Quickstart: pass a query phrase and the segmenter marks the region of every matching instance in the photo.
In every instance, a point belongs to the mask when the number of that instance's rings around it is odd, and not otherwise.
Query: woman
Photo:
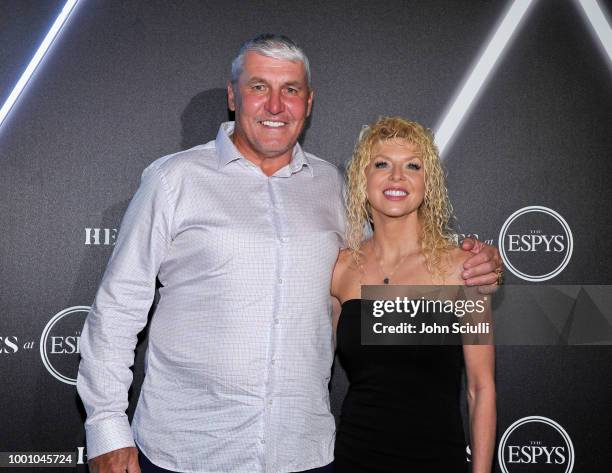
[[[447,226],[451,213],[442,167],[431,134],[417,123],[400,118],[383,117],[362,132],[348,169],[347,203],[348,219],[348,248],[341,252],[333,274],[332,295],[335,299],[334,324],[336,330],[338,354],[351,384],[344,402],[336,440],[335,473],[384,472],[466,472],[467,468],[464,435],[460,412],[461,368],[466,368],[472,469],[474,473],[490,472],[495,439],[496,414],[495,410],[494,351],[492,346],[361,346],[360,329],[361,285],[399,284],[408,285],[464,285],[461,273],[464,261],[471,255],[452,244]],[[374,233],[369,240],[363,242],[363,229],[366,222],[371,224]]]

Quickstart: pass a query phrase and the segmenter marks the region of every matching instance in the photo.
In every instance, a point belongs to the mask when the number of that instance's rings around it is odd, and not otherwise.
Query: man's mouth
[[[274,128],[279,128],[284,126],[288,124],[286,122],[269,120],[261,120],[263,121],[259,121],[259,123],[267,127]]]

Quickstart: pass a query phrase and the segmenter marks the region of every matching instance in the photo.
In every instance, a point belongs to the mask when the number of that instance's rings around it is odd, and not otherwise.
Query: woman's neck
[[[373,214],[374,233],[372,238],[372,242],[376,251],[377,257],[386,262],[391,263],[410,254],[415,254],[421,251],[420,239],[421,231],[421,225],[416,211],[406,216],[395,218],[377,214]]]

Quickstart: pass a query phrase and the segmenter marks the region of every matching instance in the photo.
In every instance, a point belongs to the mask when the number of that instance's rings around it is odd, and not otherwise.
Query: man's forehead
[[[306,82],[306,70],[303,62],[283,59],[279,59],[263,55],[253,51],[249,51],[245,54],[244,61],[244,65],[241,77],[242,79],[251,80],[251,78],[256,77],[267,80],[280,80],[294,82]]]

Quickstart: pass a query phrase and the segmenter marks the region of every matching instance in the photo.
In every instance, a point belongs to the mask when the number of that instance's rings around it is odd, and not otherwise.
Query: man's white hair
[[[252,51],[265,56],[277,59],[303,63],[306,74],[308,87],[311,88],[311,76],[309,63],[308,59],[303,50],[296,45],[291,39],[284,35],[265,33],[246,41],[241,47],[236,58],[232,61],[231,74],[231,80],[232,84],[236,84],[241,73],[244,67],[244,57],[247,52]]]

